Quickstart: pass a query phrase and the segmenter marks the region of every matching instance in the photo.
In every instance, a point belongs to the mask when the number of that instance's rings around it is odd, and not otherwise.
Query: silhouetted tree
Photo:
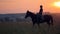
[[[5,17],[5,21],[9,21],[9,17]]]

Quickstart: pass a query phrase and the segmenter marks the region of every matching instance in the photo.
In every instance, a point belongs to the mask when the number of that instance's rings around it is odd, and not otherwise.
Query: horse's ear
[[[29,12],[29,10],[26,11]]]

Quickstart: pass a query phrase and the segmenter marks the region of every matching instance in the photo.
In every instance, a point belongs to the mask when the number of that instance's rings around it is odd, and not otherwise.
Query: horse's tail
[[[53,17],[51,15],[51,23],[53,26]]]

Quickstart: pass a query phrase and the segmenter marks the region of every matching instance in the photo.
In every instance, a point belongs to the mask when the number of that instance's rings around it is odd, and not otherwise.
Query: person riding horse
[[[43,6],[41,4],[40,7],[39,13],[37,13],[37,21],[42,21],[43,19],[42,15],[43,11]],[[39,19],[41,20],[38,20]]]
[[[43,11],[43,6],[41,4],[40,7],[39,14],[42,15]]]
[[[52,15],[47,15],[49,14],[42,15],[43,11],[43,8],[42,7],[44,6],[40,5],[40,8],[39,13],[35,14],[28,10],[27,11],[25,17],[25,18],[29,17],[33,20],[32,21],[34,27],[35,23],[40,27],[39,24],[41,23],[45,23],[46,22],[49,26],[50,28],[50,24],[53,25],[53,19]]]

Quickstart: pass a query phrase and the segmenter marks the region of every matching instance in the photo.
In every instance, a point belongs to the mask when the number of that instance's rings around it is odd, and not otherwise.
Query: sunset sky
[[[51,12],[51,13],[60,13],[60,0],[0,0],[0,14],[6,14],[6,13],[25,13],[28,10],[32,11],[32,12],[37,13],[39,11],[39,8],[41,4],[43,5],[43,9],[44,9],[43,11],[45,12]],[[58,3],[57,3],[58,2]],[[58,4],[58,5],[57,5]]]

